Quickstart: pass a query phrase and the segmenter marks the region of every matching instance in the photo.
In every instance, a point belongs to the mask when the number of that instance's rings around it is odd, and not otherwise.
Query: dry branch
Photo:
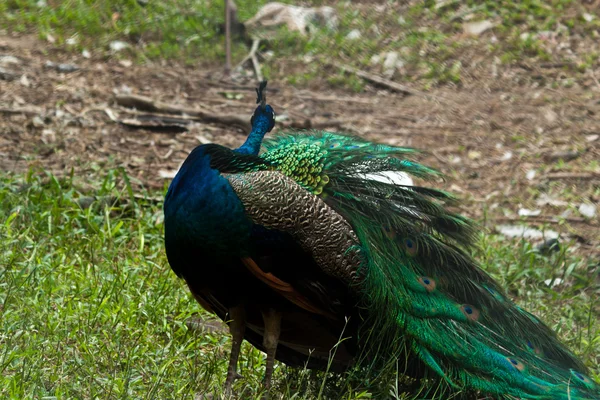
[[[38,115],[42,113],[41,109],[25,108],[10,108],[0,107],[0,114],[21,114],[23,115],[34,116]]]
[[[542,179],[556,180],[561,179],[579,179],[583,180],[594,179],[600,179],[600,173],[588,172],[590,173],[576,172],[559,172],[555,173],[549,173],[542,177]]]
[[[260,83],[263,79],[261,71],[261,67],[257,55],[258,48],[260,43],[260,39],[254,38],[251,49],[248,55],[240,62],[236,68],[236,70],[241,70],[246,62],[251,61],[252,63],[256,78]]]
[[[342,69],[359,77],[365,80],[385,87],[391,90],[407,94],[427,97],[428,95],[424,93],[406,86],[389,80],[384,78],[350,66],[341,64],[334,62],[326,62],[326,64],[332,66]]]
[[[342,69],[372,83],[385,87],[393,91],[404,93],[410,95],[420,96],[429,100],[440,101],[447,103],[453,103],[449,100],[439,96],[433,96],[426,93],[389,80],[377,75],[346,65],[341,64],[334,62],[325,62],[325,64]]]
[[[118,104],[125,107],[140,109],[148,111],[170,114],[186,115],[193,118],[193,120],[197,121],[217,123],[225,125],[234,125],[246,130],[251,129],[249,119],[235,114],[220,114],[210,110],[204,110],[194,109],[170,104],[155,100],[148,97],[136,95],[117,95],[115,99]]]
[[[524,216],[520,217],[497,217],[493,218],[494,221],[499,222],[521,222],[540,223],[559,224],[563,222],[583,224],[591,224],[590,221],[583,218],[577,217],[573,217],[533,216]]]

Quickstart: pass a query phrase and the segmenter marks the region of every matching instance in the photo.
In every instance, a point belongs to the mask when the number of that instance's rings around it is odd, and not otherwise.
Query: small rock
[[[388,52],[386,55],[383,63],[384,73],[387,77],[391,77],[393,74],[396,68],[399,58],[399,54],[396,52]]]
[[[405,25],[406,23],[406,21],[404,17],[400,16],[397,21],[399,25]]]
[[[534,179],[536,175],[536,171],[532,169],[532,170],[527,171],[526,176],[527,180],[532,180]]]
[[[32,120],[31,122],[34,127],[39,128],[43,127],[45,124],[43,120],[40,116],[35,116]]]
[[[587,218],[594,218],[596,214],[596,205],[588,203],[583,203],[579,206],[579,210],[578,208],[580,214]]]
[[[65,63],[57,64],[50,61],[47,61],[44,65],[45,68],[50,69],[54,69],[62,73],[69,73],[77,71],[81,68],[77,66],[72,64],[63,64]]]
[[[494,27],[494,23],[488,20],[481,21],[469,22],[463,24],[463,29],[465,33],[471,35],[475,36],[479,36],[486,31]]]
[[[590,22],[594,20],[595,18],[596,17],[592,14],[588,13],[583,13],[582,16],[585,21]]]
[[[42,8],[47,7],[47,3],[46,0],[39,0],[36,2],[36,6],[39,8]]]
[[[354,29],[347,34],[346,39],[351,40],[355,40],[360,39],[362,35],[360,31],[358,29]]]
[[[78,42],[78,40],[76,36],[71,36],[73,37],[68,38],[65,42],[67,45],[72,46],[77,44]]]
[[[114,52],[118,52],[130,47],[129,43],[122,41],[117,41],[119,40],[110,42],[109,46],[110,50]]]
[[[78,71],[81,68],[77,66],[72,64],[64,64],[60,63],[62,64],[58,64],[56,68],[58,72],[67,73]]]
[[[511,159],[512,159],[513,153],[510,151],[508,151],[504,153],[504,154],[501,158],[502,161],[507,161]]]
[[[587,135],[586,137],[586,141],[589,142],[593,142],[597,140],[600,136],[596,134],[592,134],[594,135]]]
[[[31,85],[31,83],[28,78],[26,74],[25,74],[21,76],[20,80],[20,84],[25,87],[30,87]]]
[[[477,151],[469,151],[468,154],[468,158],[472,160],[476,160],[481,158],[482,154],[481,152]]]
[[[91,58],[91,53],[86,49],[85,48],[82,52],[82,56],[87,59]]]
[[[53,44],[57,41],[56,40],[51,34],[47,34],[46,36],[46,40],[50,43]]]
[[[0,56],[0,66],[4,66],[5,67],[11,65],[18,65],[22,63],[21,60],[16,57],[9,55],[2,55],[4,56]]]
[[[131,60],[124,59],[119,61],[119,64],[123,66],[123,67],[130,68],[133,64]]]
[[[518,211],[518,215],[521,216],[537,216],[541,214],[541,210],[533,210],[522,208],[521,207]]]

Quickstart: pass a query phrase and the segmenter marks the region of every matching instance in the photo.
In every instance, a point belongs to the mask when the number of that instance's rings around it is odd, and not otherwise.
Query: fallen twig
[[[160,113],[186,115],[192,117],[197,121],[219,123],[225,125],[234,125],[240,127],[245,130],[251,129],[249,119],[233,114],[220,114],[213,111],[193,109],[160,102],[144,96],[134,95],[117,95],[115,99],[117,103],[122,106],[150,111],[155,111]]]
[[[20,108],[8,108],[0,107],[0,114],[21,114],[31,116],[39,115],[42,111],[40,109]]]
[[[571,62],[549,62],[545,63],[540,63],[539,66],[540,68],[545,69],[563,68],[566,67],[574,67],[575,65]]]
[[[576,172],[559,172],[555,173],[549,173],[543,176],[542,179],[556,180],[559,179],[580,179],[584,180],[593,179],[600,179],[600,173],[588,172],[590,173]]]
[[[326,64],[342,69],[359,77],[370,82],[383,86],[387,87],[389,89],[407,94],[427,97],[428,95],[426,93],[413,89],[401,84],[394,82],[384,78],[350,66],[337,63],[338,62],[326,62]]]
[[[499,222],[525,222],[542,223],[559,224],[563,222],[576,223],[590,224],[590,221],[583,218],[577,217],[573,217],[533,216],[522,216],[518,217],[497,217],[493,218],[494,221]]]
[[[330,96],[321,96],[315,93],[311,94],[299,94],[295,96],[303,100],[324,101],[339,102],[346,103],[369,104],[375,104],[377,100],[369,99],[365,99],[348,97]]]
[[[384,78],[353,67],[333,62],[325,62],[325,64],[342,69],[372,83],[383,86],[391,90],[411,95],[419,96],[435,101],[442,101],[446,103],[452,103],[450,100],[439,96],[433,96],[423,92]]]

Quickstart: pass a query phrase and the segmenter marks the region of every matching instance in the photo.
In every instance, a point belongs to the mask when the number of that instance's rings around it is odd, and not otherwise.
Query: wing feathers
[[[294,289],[292,285],[278,278],[269,272],[264,272],[251,257],[246,257],[241,259],[242,262],[251,273],[260,280],[275,291],[293,303],[305,310],[317,314],[322,315],[331,319],[338,319],[334,315],[318,307]]]

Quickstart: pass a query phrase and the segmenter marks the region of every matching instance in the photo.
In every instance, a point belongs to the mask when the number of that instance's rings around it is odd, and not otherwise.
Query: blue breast
[[[226,179],[210,166],[210,155],[200,146],[191,153],[170,185],[164,204],[165,226],[165,244],[169,263],[179,276],[190,262],[189,256],[201,254],[205,259],[215,260],[243,256],[247,251],[252,224],[245,215],[244,207]]]

